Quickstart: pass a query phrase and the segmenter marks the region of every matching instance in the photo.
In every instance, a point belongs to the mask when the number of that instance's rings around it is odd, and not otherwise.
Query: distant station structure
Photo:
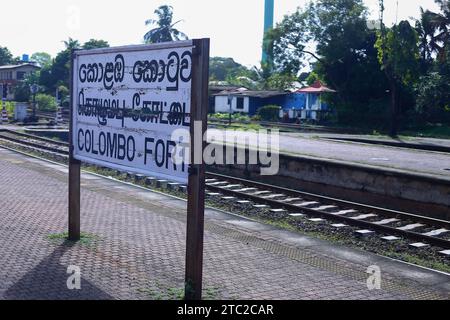
[[[40,67],[29,61],[28,55],[23,55],[22,59],[21,64],[15,65],[8,65],[0,66],[0,93],[4,99],[11,101],[14,100],[15,89],[18,83],[19,83],[25,79],[27,75],[40,69]]]
[[[324,100],[323,95],[329,93],[335,93],[336,91],[326,86],[321,81],[317,81],[310,86],[294,91],[278,91],[268,90],[256,91],[245,88],[233,88],[214,94],[214,113],[239,113],[248,114],[252,116],[258,113],[259,109],[265,106],[272,105],[280,106],[280,119],[286,115],[289,119],[320,120],[321,115],[331,110],[329,106]]]

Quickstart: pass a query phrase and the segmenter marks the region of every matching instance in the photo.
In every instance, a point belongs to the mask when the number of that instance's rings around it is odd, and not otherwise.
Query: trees
[[[52,61],[51,55],[45,52],[37,52],[31,55],[31,61],[35,61],[36,62],[43,68],[48,67],[51,65]]]
[[[436,45],[437,49],[439,53],[439,59],[442,61],[447,58],[447,49],[449,45],[450,41],[450,0],[436,0],[434,1],[440,5],[441,11],[440,13],[428,12],[431,27],[434,29],[435,33],[433,37],[433,40]]]
[[[14,61],[13,56],[7,47],[1,47],[0,45],[0,67],[1,65],[5,65],[12,64]]]
[[[242,65],[236,62],[232,58],[216,57],[212,57],[210,60],[210,79],[213,81],[225,81],[230,77],[234,78],[240,76],[248,75],[249,70]]]
[[[64,41],[63,42],[66,48],[66,50],[70,51],[76,49],[80,49],[81,46],[78,40],[73,39],[69,37],[69,39]]]
[[[108,41],[92,39],[81,45],[79,41],[71,38],[64,42],[66,49],[60,52],[59,52],[51,64],[43,66],[40,75],[39,84],[46,88],[45,92],[52,94],[61,86],[68,88],[70,81],[70,59],[72,50],[77,49],[92,49],[105,47],[109,47]]]
[[[384,7],[384,1],[380,0],[380,4],[381,16],[380,21],[381,31],[378,35],[378,39],[375,46],[378,51],[378,57],[381,68],[385,73],[389,81],[391,98],[391,105],[390,112],[391,116],[390,127],[390,134],[393,138],[397,136],[399,127],[399,116],[401,112],[401,106],[399,101],[401,97],[402,91],[411,90],[412,86],[415,82],[418,72],[419,47],[418,42],[419,38],[416,30],[412,28],[408,21],[402,21],[397,25],[395,25],[389,30],[385,27],[383,19]]]
[[[90,39],[90,40],[83,44],[82,48],[87,50],[91,49],[102,48],[106,48],[110,46],[108,42],[104,40],[102,40]]]
[[[308,9],[304,11],[299,10],[291,15],[287,15],[276,27],[266,32],[264,39],[264,44],[265,50],[268,54],[268,61],[266,66],[263,66],[263,68],[271,69],[276,72],[285,73],[297,74],[303,66],[304,56],[309,52],[305,49],[308,42],[312,37],[309,31],[308,22],[309,11]]]
[[[274,29],[266,34],[265,41],[265,46],[273,46],[273,67],[275,71],[284,74],[293,74],[297,76],[303,67],[306,61],[310,61],[315,75],[338,91],[335,95],[331,95],[330,102],[339,110],[339,118],[341,122],[352,124],[364,122],[374,124],[373,118],[377,116],[379,124],[384,121],[383,116],[382,103],[386,98],[386,91],[389,87],[385,76],[379,67],[376,49],[374,47],[377,38],[375,30],[370,30],[367,25],[367,9],[364,5],[362,0],[319,0],[308,4],[305,8],[285,17]],[[374,110],[370,114],[367,110]]]
[[[156,27],[147,32],[144,36],[144,41],[147,43],[155,43],[175,41],[188,39],[188,37],[182,32],[173,27],[182,20],[173,23],[173,9],[171,6],[163,5],[153,12],[158,16],[157,20],[150,19],[145,22],[146,26],[156,25]]]
[[[416,106],[416,110],[423,121],[434,123],[441,123],[445,122],[450,123],[450,59],[447,58],[450,56],[450,46],[447,46],[445,55],[446,59],[442,61],[438,59],[433,63],[428,72],[420,77],[415,86],[415,93],[417,97]]]

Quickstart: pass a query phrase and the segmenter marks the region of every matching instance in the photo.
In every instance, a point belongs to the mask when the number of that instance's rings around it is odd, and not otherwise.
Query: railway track
[[[207,174],[206,187],[209,197],[234,201],[238,204],[264,210],[269,214],[274,214],[300,220],[306,220],[312,223],[323,224],[328,224],[337,230],[349,228],[357,228],[354,233],[357,237],[376,236],[387,242],[392,242],[402,239],[411,241],[410,246],[417,248],[425,248],[431,246],[446,249],[440,253],[445,254],[450,248],[450,222],[419,215],[382,208],[323,196],[237,178],[209,172]],[[42,152],[67,157],[69,148],[67,143],[7,130],[0,130],[0,139],[17,146],[30,148]],[[138,180],[147,179],[158,182],[158,185],[176,185],[186,190],[185,186],[140,175],[134,178]],[[132,177],[132,172],[127,174]]]
[[[56,116],[56,112],[50,112],[38,111],[37,114],[38,117],[50,121],[55,121]],[[63,111],[62,115],[63,123],[67,123],[68,125],[70,118],[69,120],[69,116]]]

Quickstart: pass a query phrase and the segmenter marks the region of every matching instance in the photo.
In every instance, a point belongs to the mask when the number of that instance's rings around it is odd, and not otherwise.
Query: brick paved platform
[[[82,175],[82,230],[90,235],[84,242],[76,244],[69,243],[53,235],[65,232],[67,227],[67,171],[65,167],[26,157],[0,148],[0,299],[175,299],[181,296],[184,278],[185,202],[138,188],[88,174]],[[206,216],[204,279],[204,298],[223,299],[450,299],[450,277],[369,254],[332,245],[328,243],[281,230],[214,210],[208,210]],[[369,291],[367,287],[367,266],[378,265],[382,271],[382,289]],[[67,290],[67,267],[71,265],[80,266],[82,275],[81,290]]]

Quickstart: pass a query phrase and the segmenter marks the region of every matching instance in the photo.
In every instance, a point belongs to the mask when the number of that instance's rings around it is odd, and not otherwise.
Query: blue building
[[[323,114],[331,111],[330,106],[322,100],[324,94],[337,92],[323,85],[318,79],[314,84],[310,86],[296,91],[297,94],[304,94],[306,99],[305,103],[305,107],[300,110],[300,114],[295,118],[316,120],[320,120]]]
[[[328,88],[318,81],[311,86],[293,92],[273,91],[253,91],[245,88],[241,88],[234,90],[227,90],[214,94],[214,108],[213,112],[218,113],[244,113],[252,116],[257,114],[259,108],[269,105],[275,105],[280,106],[280,118],[319,120],[322,113],[330,111],[329,106],[321,100],[324,93],[332,93],[336,91]]]
[[[254,91],[243,88],[237,90],[223,91],[214,95],[215,99],[214,110],[215,113],[237,113],[243,113],[251,115],[251,116],[256,114],[259,108],[269,105],[275,105],[282,106],[284,105],[285,97],[287,93],[278,91]]]

